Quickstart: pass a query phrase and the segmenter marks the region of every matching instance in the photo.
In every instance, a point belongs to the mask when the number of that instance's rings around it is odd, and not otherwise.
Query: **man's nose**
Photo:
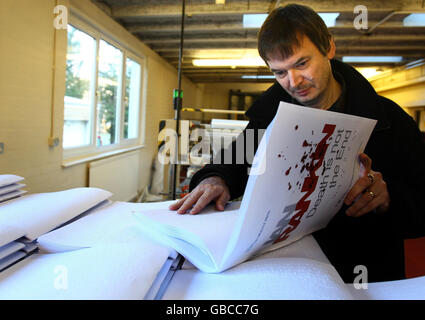
[[[295,89],[296,88],[300,85],[302,81],[302,77],[301,76],[297,70],[288,70],[288,76],[290,87]]]

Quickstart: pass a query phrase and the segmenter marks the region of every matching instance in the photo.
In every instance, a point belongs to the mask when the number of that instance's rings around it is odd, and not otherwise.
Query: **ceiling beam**
[[[273,82],[273,79],[241,79],[242,75],[271,75],[267,67],[197,67],[192,64],[193,59],[209,56],[213,58],[237,57],[257,50],[257,36],[259,28],[244,28],[242,22],[244,13],[268,13],[274,8],[292,2],[276,0],[230,0],[218,6],[211,0],[186,0],[186,12],[182,69],[183,74],[195,83],[226,82]],[[340,12],[336,22],[336,26],[329,28],[335,40],[337,49],[336,58],[340,59],[345,55],[365,56],[370,55],[401,55],[404,59],[402,63],[358,64],[360,66],[396,67],[411,61],[425,57],[425,27],[403,27],[403,19],[411,12],[425,12],[425,0],[339,0],[304,0],[300,3],[311,7],[318,12]],[[179,61],[179,50],[181,26],[181,0],[91,0],[110,16],[176,68]],[[354,7],[361,4],[368,9],[368,30],[356,30],[353,23],[355,18]],[[366,33],[372,29],[373,34]]]
[[[356,41],[357,44],[361,44],[368,45],[368,43],[372,43],[383,42],[382,45],[388,45],[388,43],[394,43],[402,44],[402,42],[413,42],[419,45],[418,41],[423,43],[425,49],[425,33],[422,35],[373,35],[367,36],[369,35],[341,36],[335,36],[334,39],[337,44],[347,42]],[[209,38],[204,34],[185,38],[185,43],[203,43],[226,42],[256,42],[258,38],[254,35],[250,35],[243,37],[237,34],[231,33],[229,34],[211,34]],[[159,36],[155,37],[141,37],[141,40],[146,44],[161,44],[165,43],[172,44],[178,44],[180,40],[178,38],[167,36],[162,37]]]
[[[185,26],[185,33],[187,34],[199,32],[216,31],[241,31],[255,33],[259,32],[259,28],[244,28],[241,22],[222,22],[218,23],[210,22],[208,23],[198,23]],[[178,34],[180,30],[180,27],[178,23],[174,24],[163,24],[158,21],[157,23],[149,24],[139,24],[131,23],[126,26],[127,30],[133,33],[140,33],[145,34],[162,32],[163,33],[173,33]],[[406,28],[401,21],[387,21],[377,26],[381,29],[391,29]],[[335,26],[328,29],[331,31],[336,31],[340,29],[354,29],[353,20],[349,21],[337,21]],[[380,21],[368,21],[368,26],[376,26]]]
[[[340,51],[350,50],[359,52],[366,51],[381,51],[379,50],[387,51],[416,51],[420,52],[424,54],[425,43],[410,44],[403,45],[403,42],[396,45],[389,43],[390,44],[381,43],[379,46],[375,45],[365,45],[361,46],[357,45],[337,45],[337,50]],[[228,42],[216,43],[212,42],[194,43],[185,43],[185,50],[196,50],[219,49],[257,49],[257,45],[256,41],[244,41],[242,42]],[[159,53],[170,52],[176,52],[180,49],[171,43],[171,44],[164,43],[163,45],[155,44],[150,46],[153,50]],[[388,54],[393,55],[389,52]]]
[[[213,31],[222,30],[226,30],[230,31],[239,30],[248,30],[243,28],[242,22],[222,22],[218,23],[214,22],[201,23],[185,24],[185,32],[197,31],[202,30],[215,30]],[[148,24],[130,24],[126,27],[128,31],[133,33],[166,32],[178,32],[180,27],[178,23],[174,24],[162,23],[158,20],[156,23]]]
[[[416,0],[387,0],[383,1],[369,0],[364,0],[360,2],[357,0],[344,0],[346,1],[332,0],[325,1],[319,0],[304,0],[303,4],[311,7],[315,10],[321,12],[336,12],[347,11],[347,8],[353,8],[360,4],[366,6],[370,10],[389,10],[413,12],[425,10],[422,1]],[[254,13],[268,13],[270,9],[270,1],[251,0],[249,1],[237,1],[227,2],[223,5],[211,5],[211,3],[199,2],[193,1],[187,4],[185,10],[187,15],[206,14],[215,14]],[[154,1],[141,1],[136,5],[121,6],[118,1],[110,1],[112,14],[114,18],[141,17],[156,16],[161,17],[181,15],[181,7],[180,3],[170,4],[159,4]]]

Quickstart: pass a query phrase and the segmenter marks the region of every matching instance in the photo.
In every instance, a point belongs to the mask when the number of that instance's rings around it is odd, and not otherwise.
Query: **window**
[[[139,143],[139,127],[141,81],[142,67],[139,59],[120,46],[92,30],[87,31],[73,25],[68,25],[68,43],[66,61],[66,89],[64,101],[65,108],[64,115],[63,145],[66,157],[72,156],[103,152],[129,145]]]
[[[139,112],[140,98],[137,88],[140,88],[141,82],[141,68],[139,64],[131,59],[127,58],[126,61],[126,70],[125,89],[125,93],[124,124],[124,138],[129,139],[136,138],[138,130],[138,121],[137,121]]]
[[[99,55],[98,78],[98,94],[96,135],[97,139],[96,145],[99,146],[112,144],[116,142],[117,138],[117,110],[119,110],[120,98],[120,81],[122,69],[122,52],[113,46],[102,40],[100,42]]]
[[[90,145],[91,141],[92,113],[91,108],[94,102],[94,70],[96,54],[96,43],[95,39],[71,26],[68,26],[68,46],[66,60],[66,87],[64,103],[64,122],[63,147],[65,148]]]

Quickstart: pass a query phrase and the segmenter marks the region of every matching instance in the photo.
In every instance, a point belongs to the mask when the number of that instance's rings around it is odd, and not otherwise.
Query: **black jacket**
[[[343,78],[345,90],[343,108],[340,112],[379,120],[365,149],[365,153],[372,159],[372,170],[381,172],[386,182],[391,201],[389,211],[384,214],[370,212],[358,218],[345,216],[346,205],[339,211],[326,228],[314,233],[315,238],[328,258],[340,274],[345,282],[352,282],[357,275],[353,269],[359,264],[367,267],[369,282],[404,279],[404,239],[425,236],[425,145],[417,125],[412,118],[396,104],[390,100],[378,95],[366,79],[353,68],[337,60],[331,60],[333,74]],[[280,101],[296,103],[279,84],[275,83],[256,101],[246,113],[250,121],[247,128],[265,129],[274,117]],[[217,165],[209,164],[195,174],[191,181],[190,190],[194,189],[199,182],[209,176],[216,175],[220,176],[227,182],[232,198],[242,196],[248,179],[247,170],[248,164]]]

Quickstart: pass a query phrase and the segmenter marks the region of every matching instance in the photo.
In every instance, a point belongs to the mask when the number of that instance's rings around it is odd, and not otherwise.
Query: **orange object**
[[[425,276],[425,237],[421,237],[419,238],[411,239],[407,239],[404,241],[405,253],[405,268],[406,278],[412,278],[420,276]]]

